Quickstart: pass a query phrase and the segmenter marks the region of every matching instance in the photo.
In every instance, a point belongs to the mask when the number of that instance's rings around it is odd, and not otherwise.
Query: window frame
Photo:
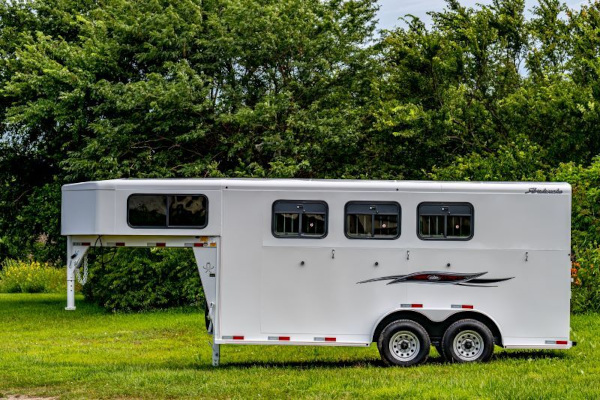
[[[209,222],[209,199],[207,195],[199,193],[192,194],[188,193],[132,193],[127,197],[126,208],[128,226],[133,229],[203,229],[207,227]],[[140,226],[132,225],[129,219],[130,215],[129,211],[130,199],[134,196],[166,196],[166,226]],[[199,196],[205,198],[206,210],[206,217],[204,225],[169,225],[169,215],[171,203],[171,196]]]
[[[343,217],[344,221],[344,234],[348,239],[353,240],[397,240],[401,236],[402,228],[401,230],[402,220],[402,207],[398,202],[394,201],[364,201],[349,201],[345,204]],[[353,237],[348,235],[348,222],[347,218],[348,214],[348,207],[355,204],[364,205],[393,205],[398,207],[398,214],[382,214],[385,215],[398,215],[398,232],[396,236],[392,237]],[[372,213],[372,231],[375,231],[374,217],[377,213]]]
[[[472,239],[474,235],[474,223],[475,219],[474,212],[474,208],[472,204],[468,202],[420,202],[416,209],[416,228],[417,236],[420,240],[429,241],[468,241]],[[467,206],[470,210],[470,215],[459,214],[458,216],[470,216],[471,218],[470,227],[471,225],[470,235],[467,237],[455,237],[447,238],[447,218],[449,214],[429,214],[430,216],[435,215],[440,215],[444,216],[444,237],[440,238],[434,237],[422,237],[420,230],[420,219],[421,215],[420,210],[422,206],[450,206],[448,207],[457,206]]]
[[[329,211],[327,202],[320,200],[298,200],[278,199],[273,202],[271,212],[271,232],[274,237],[278,239],[323,239],[328,235]],[[288,203],[297,205],[304,204],[318,204],[323,205],[325,209],[324,216],[324,232],[321,236],[303,234],[302,229],[302,215],[305,213],[299,213],[298,224],[298,235],[280,235],[276,233],[276,210],[275,212],[276,205],[281,203]],[[309,214],[321,214],[319,213],[309,212]]]

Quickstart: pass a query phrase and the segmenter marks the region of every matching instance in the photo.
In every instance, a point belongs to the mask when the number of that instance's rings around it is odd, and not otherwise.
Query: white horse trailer
[[[491,357],[494,346],[525,349],[568,349],[574,344],[570,339],[570,237],[571,187],[564,183],[484,183],[324,180],[207,179],[125,179],[63,185],[62,202],[62,234],[68,236],[68,310],[74,310],[74,280],[88,249],[93,246],[158,247],[190,247],[194,252],[207,302],[209,331],[213,336],[213,364],[218,365],[220,344],[254,344],[342,346],[367,346],[376,341],[384,363],[392,365],[413,365],[425,361],[433,344],[446,359],[458,362],[485,361]]]

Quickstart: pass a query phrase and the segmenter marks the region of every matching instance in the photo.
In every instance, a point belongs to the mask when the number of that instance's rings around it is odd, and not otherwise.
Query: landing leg
[[[216,367],[217,366],[219,366],[220,360],[220,345],[218,344],[213,343],[212,346],[212,365]]]
[[[82,245],[78,243],[74,245],[72,241],[72,237],[68,235],[67,240],[67,307],[64,309],[72,311],[76,309],[75,304],[75,273],[81,264],[89,248],[89,245]]]

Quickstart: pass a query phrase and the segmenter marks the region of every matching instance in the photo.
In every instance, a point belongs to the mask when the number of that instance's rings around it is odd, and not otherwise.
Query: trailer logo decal
[[[564,192],[560,189],[546,189],[548,188],[539,189],[536,187],[531,187],[533,188],[529,188],[529,190],[524,194],[531,194],[529,193],[538,194],[561,194]]]
[[[483,287],[497,287],[493,284],[509,280],[515,277],[489,279],[491,278],[480,278],[488,272],[476,273],[459,273],[437,272],[417,272],[412,274],[380,277],[357,282],[359,284],[381,281],[390,281],[386,284],[409,283],[421,283],[444,284],[449,284],[462,286]]]

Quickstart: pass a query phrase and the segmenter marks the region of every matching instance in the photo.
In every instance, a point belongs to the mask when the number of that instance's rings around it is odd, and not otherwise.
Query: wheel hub
[[[464,361],[475,361],[483,354],[484,348],[484,341],[482,337],[478,332],[471,330],[468,330],[458,333],[453,342],[453,349],[458,358]]]
[[[419,353],[421,347],[419,338],[412,331],[398,331],[390,338],[389,349],[393,357],[401,361],[406,362],[416,358]]]

